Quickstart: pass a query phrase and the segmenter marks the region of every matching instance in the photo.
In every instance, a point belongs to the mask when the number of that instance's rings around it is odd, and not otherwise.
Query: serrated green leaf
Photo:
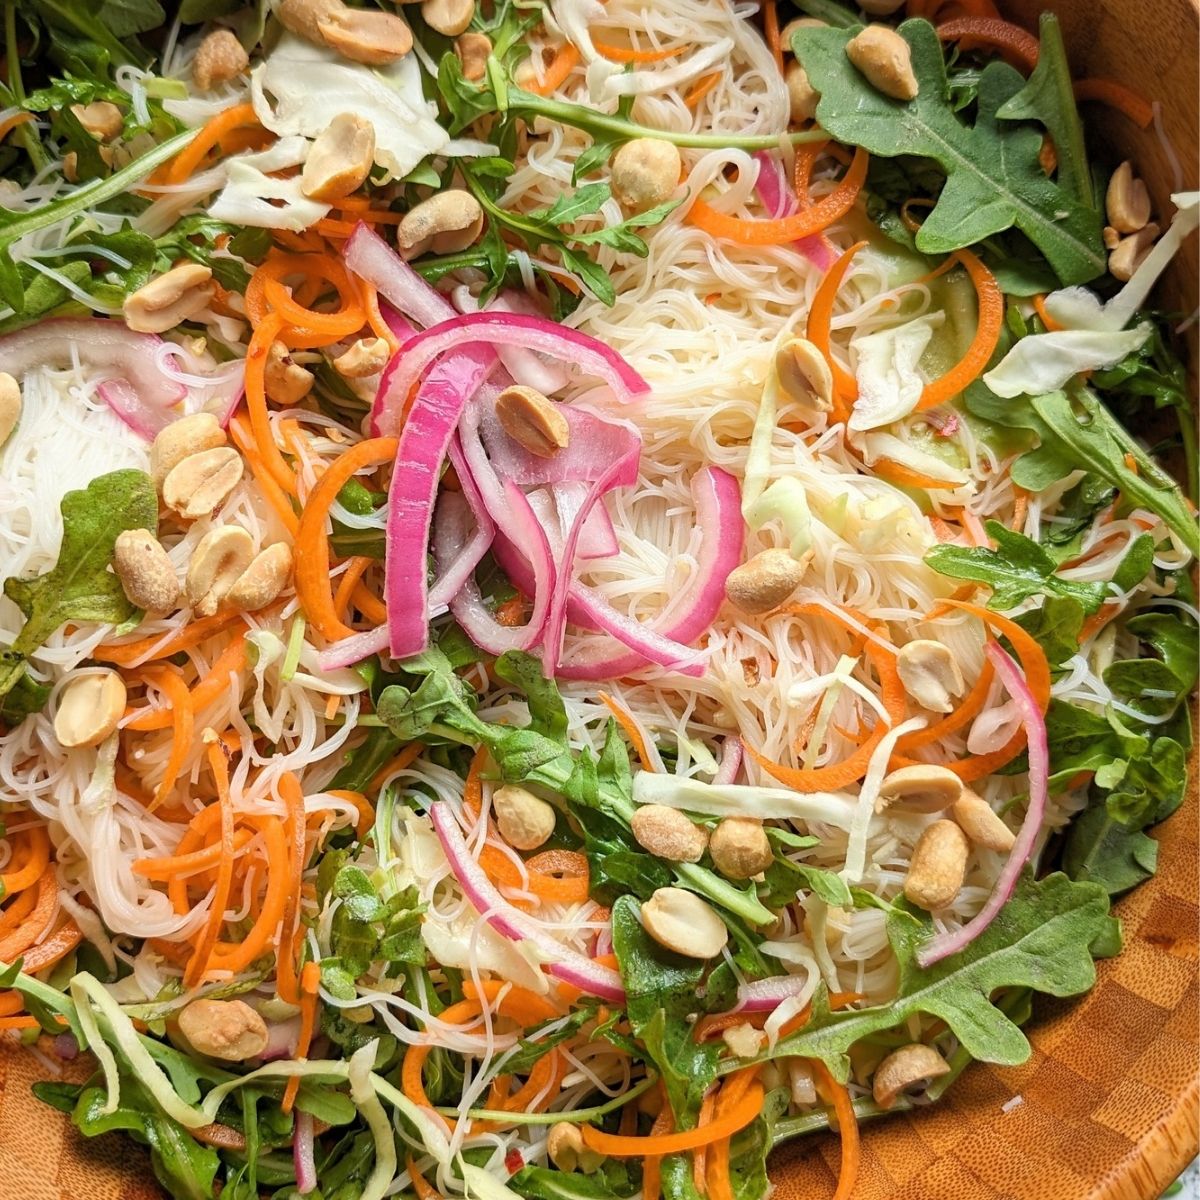
[[[1101,275],[1107,267],[1098,215],[1047,178],[1039,162],[1041,134],[1026,124],[999,122],[996,111],[1026,85],[1020,73],[1005,63],[991,62],[980,75],[976,121],[969,126],[953,108],[940,41],[932,25],[919,19],[903,22],[897,31],[909,44],[920,93],[912,102],[896,101],[875,90],[849,60],[845,48],[855,30],[808,27],[797,32],[793,43],[815,89],[822,95],[816,119],[835,139],[886,157],[907,154],[935,160],[946,174],[946,183],[915,239],[918,249],[929,254],[942,254],[974,244],[1015,225],[1033,241],[1064,283],[1082,283]]]

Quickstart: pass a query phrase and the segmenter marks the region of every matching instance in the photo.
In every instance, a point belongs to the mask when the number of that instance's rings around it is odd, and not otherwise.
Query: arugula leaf
[[[1084,537],[1094,526],[1097,515],[1117,498],[1115,489],[1105,481],[1090,474],[1064,494],[1052,518],[1043,522],[1040,540],[1059,564],[1077,555],[1081,549]]]
[[[949,577],[984,583],[993,589],[988,607],[999,609],[1011,608],[1034,596],[1044,594],[1074,599],[1086,613],[1094,613],[1100,608],[1110,589],[1102,582],[1080,582],[1065,580],[1055,574],[1056,560],[1038,543],[996,521],[988,521],[985,529],[998,548],[939,545],[930,550],[924,558],[928,566]]]
[[[887,1004],[864,1010],[831,1012],[824,983],[816,991],[808,1024],[759,1056],[757,1062],[793,1055],[823,1060],[838,1080],[847,1080],[850,1066],[848,1050],[863,1038],[899,1026],[920,1013],[942,1018],[974,1059],[1014,1066],[1027,1060],[1030,1046],[1019,1028],[992,1001],[997,989],[1023,986],[1058,996],[1070,996],[1090,989],[1096,975],[1089,947],[1107,928],[1108,896],[1095,884],[1073,882],[1059,872],[1037,882],[1024,874],[1012,896],[990,926],[962,951],[924,970],[916,963],[916,953],[932,932],[932,920],[902,901],[887,922],[888,936],[899,963],[899,985],[896,998]]]
[[[1104,803],[1091,806],[1072,820],[1069,827],[1062,862],[1063,868],[1071,878],[1098,884],[1114,897],[1132,889],[1153,876],[1157,869],[1158,843],[1141,829],[1128,826],[1112,817]]]
[[[1043,12],[1039,21],[1040,45],[1037,64],[1022,89],[999,108],[996,115],[1003,120],[1038,120],[1047,129],[1053,141],[1057,163],[1057,178],[1063,189],[1073,194],[1082,204],[1094,209],[1096,201],[1086,154],[1083,129],[1074,97],[1070,67],[1059,21],[1055,13]]]
[[[19,607],[27,620],[12,645],[0,651],[0,698],[8,694],[21,679],[27,657],[66,621],[122,622],[136,611],[125,596],[118,579],[108,570],[117,536],[125,530],[141,528],[157,530],[157,499],[153,483],[143,471],[121,470],[98,477],[84,489],[66,493],[61,504],[64,532],[58,560],[53,569],[31,580],[6,579],[3,592]]]
[[[596,1173],[588,1175],[578,1172],[565,1172],[554,1168],[525,1166],[506,1181],[509,1188],[528,1200],[624,1200],[637,1192],[637,1186],[626,1165],[620,1160],[607,1160]]]
[[[640,1039],[658,1069],[678,1128],[690,1128],[695,1122],[704,1095],[716,1075],[719,1050],[714,1042],[698,1043],[693,1036],[693,1024],[688,1019],[703,1010],[696,997],[705,969],[702,962],[675,955],[650,938],[640,923],[638,903],[629,896],[619,897],[612,909],[613,944],[626,992],[626,1010],[635,1036]]]
[[[1047,595],[1040,607],[1015,617],[1016,623],[1037,640],[1045,653],[1052,670],[1061,670],[1065,662],[1079,652],[1078,636],[1083,624],[1084,610],[1078,600],[1071,596]]]
[[[980,74],[976,123],[966,125],[952,107],[941,46],[934,28],[925,20],[904,21],[898,31],[911,47],[913,69],[919,83],[919,95],[909,103],[894,100],[873,89],[846,56],[845,47],[855,30],[809,27],[796,32],[793,43],[815,89],[822,95],[816,114],[822,128],[837,139],[882,156],[915,155],[936,161],[946,174],[946,183],[916,237],[916,247],[924,253],[943,254],[978,242],[1015,224],[1033,241],[1065,284],[1087,282],[1106,270],[1099,215],[1047,178],[1039,162],[1041,135],[1029,125],[999,122],[996,112],[1026,86],[1021,74],[1006,64],[993,61]]]
[[[1200,530],[1177,485],[1120,424],[1093,392],[1082,387],[1069,394],[1059,391],[1040,396],[1008,400],[997,397],[979,380],[965,392],[968,411],[997,425],[1031,430],[1039,445],[1022,456],[1012,466],[1012,478],[1017,485],[1038,493],[1081,467],[1120,492],[1125,503],[1141,505],[1158,514],[1194,554],[1200,553]]]

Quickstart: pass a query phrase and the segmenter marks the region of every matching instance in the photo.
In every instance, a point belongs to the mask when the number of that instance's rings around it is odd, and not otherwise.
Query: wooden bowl
[[[1198,985],[1200,894],[1197,877],[1199,805],[1195,777],[1183,808],[1159,829],[1159,874],[1118,904],[1127,942],[1120,957],[1100,963],[1094,991],[1075,1002],[1038,997],[1029,1033],[1034,1052],[1026,1065],[1008,1070],[973,1064],[937,1106],[876,1122],[863,1129],[863,1167],[853,1200],[1154,1200],[1196,1155],[1200,1117],[1200,989]],[[1198,42],[1200,0],[1000,0],[1008,16],[1035,30],[1039,11],[1050,7],[1062,17],[1076,74],[1115,78],[1162,102],[1164,130],[1179,157],[1186,189],[1197,188]],[[30,1085],[53,1074],[46,1061],[0,1039],[0,1194],[7,1200],[162,1200],[144,1152],[120,1135],[85,1140],[61,1114],[34,1099]],[[838,1149],[836,1139],[826,1135],[783,1148],[771,1161],[778,1200],[815,1200],[833,1195]],[[1102,120],[1114,161],[1130,156],[1149,184],[1158,213],[1175,187],[1172,167],[1153,131],[1142,132],[1118,114],[1091,112],[1091,126]],[[1198,238],[1192,237],[1176,263],[1165,298],[1186,314],[1196,309]],[[84,1079],[89,1068],[73,1063],[66,1077]]]

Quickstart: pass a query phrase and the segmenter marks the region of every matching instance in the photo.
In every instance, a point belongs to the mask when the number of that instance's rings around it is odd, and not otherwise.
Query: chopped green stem
[[[584,1123],[600,1118],[621,1107],[646,1091],[658,1081],[657,1073],[650,1072],[645,1078],[625,1092],[603,1104],[593,1107],[557,1112],[513,1112],[505,1110],[469,1109],[466,1115],[474,1120],[502,1121],[513,1124],[542,1125],[551,1125],[563,1122],[574,1123]],[[447,1106],[437,1106],[434,1111],[446,1116],[457,1118],[462,1115],[459,1109]]]
[[[822,1109],[783,1120],[775,1125],[772,1136],[772,1150],[790,1140],[831,1128],[831,1109]],[[910,1100],[901,1095],[890,1109],[884,1111],[871,1096],[857,1098],[852,1102],[855,1115],[860,1122],[908,1110],[914,1107]]]
[[[1200,475],[1198,475],[1197,448],[1197,433],[1194,420],[1194,411],[1189,407],[1177,406],[1176,411],[1180,431],[1185,463],[1184,480],[1188,496],[1194,501],[1200,496]]]
[[[549,99],[512,87],[508,96],[508,108],[524,115],[541,116],[582,130],[593,135],[619,139],[650,138],[668,141],[682,148],[711,149],[735,148],[751,151],[777,148],[783,135],[794,144],[826,140],[828,135],[818,129],[781,134],[746,135],[706,134],[662,130],[640,125],[617,116],[598,113],[579,105]]]

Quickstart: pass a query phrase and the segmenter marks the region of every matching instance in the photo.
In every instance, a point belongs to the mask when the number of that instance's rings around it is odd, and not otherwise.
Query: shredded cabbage
[[[896,327],[883,329],[857,337],[851,343],[856,355],[856,375],[859,393],[849,420],[849,428],[856,431],[870,430],[890,424],[910,414],[919,401],[925,382],[918,365],[932,339],[934,330],[941,327],[945,320],[944,313],[928,313]]]

